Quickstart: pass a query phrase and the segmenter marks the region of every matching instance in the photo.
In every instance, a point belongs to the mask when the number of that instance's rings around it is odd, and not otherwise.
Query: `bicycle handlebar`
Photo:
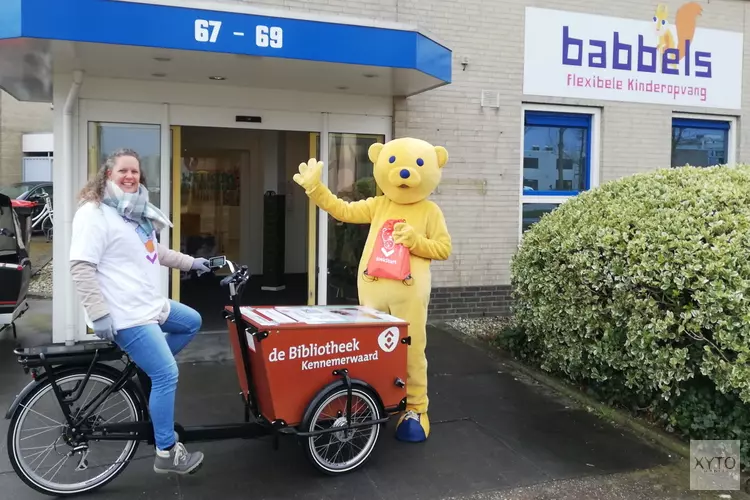
[[[220,283],[221,287],[227,286],[231,283],[239,284],[238,283],[244,284],[248,280],[250,276],[248,272],[248,267],[244,265],[238,268],[235,263],[227,259],[226,263],[229,267],[231,274],[222,279]]]

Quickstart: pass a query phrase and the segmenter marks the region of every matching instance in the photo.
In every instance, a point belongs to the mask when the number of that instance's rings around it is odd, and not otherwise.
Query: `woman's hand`
[[[113,341],[115,336],[117,333],[114,327],[111,317],[108,314],[98,319],[93,321],[93,326],[94,334],[102,340]]]
[[[209,266],[209,261],[204,258],[199,257],[194,259],[194,261],[191,267],[191,270],[196,270],[199,276],[206,272],[210,272],[212,270]]]

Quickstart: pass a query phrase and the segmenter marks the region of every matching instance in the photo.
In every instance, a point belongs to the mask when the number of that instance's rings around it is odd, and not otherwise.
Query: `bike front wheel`
[[[43,233],[48,241],[51,240],[51,236],[53,227],[52,215],[50,213],[42,222],[40,228]]]
[[[342,430],[315,435],[305,438],[304,449],[308,460],[321,472],[328,475],[336,475],[351,472],[359,468],[368,460],[376,445],[380,432],[380,424],[365,425],[351,429],[347,429],[347,402],[348,392],[347,387],[342,384],[330,389],[313,403],[308,416],[303,423],[304,432],[312,432],[335,428]],[[371,390],[355,385],[352,389],[351,414],[350,420],[355,424],[365,424],[370,421],[375,421],[381,419],[381,410]]]
[[[47,379],[28,394],[20,404],[10,423],[7,439],[8,454],[12,466],[18,476],[30,487],[42,493],[55,496],[71,496],[98,489],[110,482],[122,472],[136,453],[139,443],[137,436],[132,441],[71,441],[71,434],[51,382]],[[111,393],[97,408],[84,425],[91,429],[106,423],[120,423],[143,421],[145,413],[131,383],[127,383],[124,387]],[[77,400],[69,404],[71,415],[75,415],[102,392],[115,384],[117,380],[105,370],[95,368]],[[56,382],[61,390],[75,392],[86,379],[86,368],[63,374]]]

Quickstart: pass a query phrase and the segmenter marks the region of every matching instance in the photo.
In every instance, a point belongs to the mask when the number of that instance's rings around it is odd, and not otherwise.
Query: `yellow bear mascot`
[[[383,195],[349,203],[336,197],[321,181],[323,163],[312,159],[300,165],[294,181],[304,188],[307,195],[323,210],[342,223],[371,224],[358,271],[358,291],[360,304],[391,314],[409,322],[411,342],[408,354],[407,393],[407,411],[400,417],[396,432],[397,439],[409,442],[420,442],[426,440],[430,431],[428,415],[426,340],[426,319],[431,290],[430,260],[447,260],[451,253],[452,243],[442,211],[435,203],[427,199],[440,182],[442,169],[449,159],[446,149],[414,138],[398,138],[385,144],[377,143],[370,146],[368,155],[374,166],[375,180]],[[408,248],[409,276],[404,279],[374,278],[368,268],[373,250],[380,247],[384,232],[392,231],[392,243]]]

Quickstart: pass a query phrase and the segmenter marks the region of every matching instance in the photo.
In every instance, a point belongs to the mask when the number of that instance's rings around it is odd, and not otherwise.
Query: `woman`
[[[174,356],[189,343],[201,327],[201,316],[194,310],[161,295],[160,265],[185,271],[196,270],[200,273],[210,270],[207,259],[193,257],[165,248],[156,238],[157,232],[172,225],[166,216],[149,201],[145,178],[137,152],[121,148],[110,156],[93,179],[80,192],[81,203],[73,219],[70,251],[71,273],[85,312],[86,322],[99,338],[114,341],[151,379],[150,409],[156,444],[155,472],[186,474],[196,470],[203,460],[203,454],[199,452],[188,453],[183,444],[177,442],[174,430],[174,407],[178,370]]]

